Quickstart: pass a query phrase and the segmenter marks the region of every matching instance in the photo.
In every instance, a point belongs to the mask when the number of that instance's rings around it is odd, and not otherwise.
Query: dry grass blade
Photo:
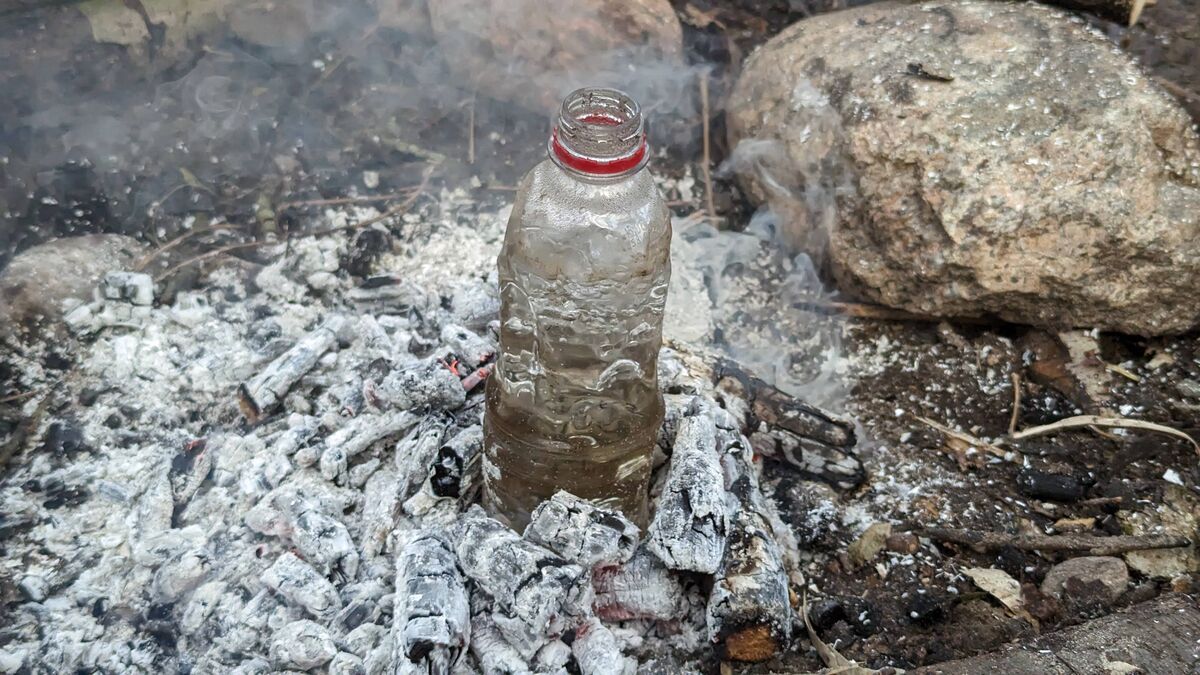
[[[826,665],[826,669],[819,675],[876,675],[881,672],[861,666],[854,661],[846,658],[830,645],[820,639],[810,621],[807,600],[806,595],[800,611],[811,643],[821,659]]]
[[[962,432],[953,429],[928,418],[920,416],[913,416],[919,421],[949,437],[963,442],[969,445],[985,450],[990,453],[1002,458],[1007,458],[1008,452],[991,443],[987,442],[972,435]]]
[[[1029,428],[1009,435],[1008,440],[1017,440],[1054,433],[1062,430],[1091,427],[1121,428],[1143,430],[1170,436],[1189,442],[1200,455],[1200,444],[1187,433],[1171,427],[1141,420],[1119,417],[1104,417],[1092,415],[1080,415],[1044,425]]]

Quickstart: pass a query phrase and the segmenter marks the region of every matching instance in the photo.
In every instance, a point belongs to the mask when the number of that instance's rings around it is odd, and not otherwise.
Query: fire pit
[[[1195,271],[1185,239],[1197,183],[1185,112],[1103,38],[1056,9],[999,2],[878,4],[829,15],[820,3],[571,2],[550,12],[523,2],[132,2],[40,3],[0,11],[9,90],[33,92],[0,108],[0,196],[9,231],[0,266],[0,673],[116,672],[561,673],[793,672],[938,668],[946,672],[1015,671],[1011,659],[1054,652],[1078,669],[1186,671],[1200,622],[1196,448],[1200,367],[1187,286]],[[671,277],[657,377],[667,411],[654,448],[646,526],[565,491],[540,504],[527,527],[513,531],[481,510],[484,393],[498,346],[497,260],[519,173],[544,157],[550,103],[584,82],[629,89],[648,111],[655,178],[672,214]],[[1027,227],[1012,204],[962,211],[1018,195],[1027,211],[1094,223],[1109,238],[1077,242],[1070,227],[1037,230],[1057,253],[1031,272],[1032,237],[1013,245],[1004,227]],[[1154,237],[1129,235],[1116,207],[1095,214],[1063,184],[1110,200],[1127,177]],[[1074,286],[1069,275],[1103,270],[1122,245],[1161,292],[1119,282]],[[824,40],[872,38],[881,54],[924,52],[851,63],[807,54],[818,22]],[[1049,89],[1037,76],[1043,58],[1063,100],[1042,106],[1010,99],[977,111],[971,92],[1022,91],[1031,101]],[[1185,12],[1162,0],[1131,30],[1104,24],[1150,56],[1154,12]],[[1067,133],[1119,141],[1127,152],[1054,141]],[[1187,102],[1191,83],[1168,63],[1159,71]],[[1048,321],[1100,315],[1106,331]],[[1076,68],[1119,74],[1103,82],[1075,81]],[[1048,121],[1045,149],[1022,125]],[[898,47],[881,28],[913,24]],[[1004,191],[985,181],[1003,169]]]

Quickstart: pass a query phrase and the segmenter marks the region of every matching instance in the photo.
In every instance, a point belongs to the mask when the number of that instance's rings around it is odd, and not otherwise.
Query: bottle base
[[[658,423],[638,439],[625,436],[610,443],[600,443],[592,452],[583,452],[577,457],[549,449],[509,431],[489,414],[484,419],[483,492],[484,506],[492,515],[506,522],[518,532],[523,531],[537,505],[562,490],[601,506],[619,511],[644,530],[648,522],[648,492],[653,452],[657,436]]]

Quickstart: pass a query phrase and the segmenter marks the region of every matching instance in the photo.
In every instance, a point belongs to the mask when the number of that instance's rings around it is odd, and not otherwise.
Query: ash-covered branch
[[[320,467],[322,475],[329,480],[334,480],[346,472],[348,460],[377,442],[398,434],[417,424],[423,418],[410,412],[396,412],[392,411],[374,415],[362,415],[353,418],[342,427],[327,437],[323,451],[320,456]]]
[[[548,641],[562,634],[577,617],[584,615],[591,602],[591,590],[583,568],[567,562],[547,549],[522,539],[505,525],[486,516],[479,507],[475,507],[461,519],[455,534],[455,549],[463,572],[495,600],[496,605],[495,622],[509,643],[527,659]]]
[[[634,619],[668,620],[678,618],[684,609],[681,600],[685,591],[679,581],[658,557],[643,546],[637,549],[630,560],[620,565],[596,568],[593,572],[592,582],[595,592],[593,609],[597,616],[608,621],[620,621]]]
[[[459,431],[448,439],[438,450],[438,454],[430,478],[431,491],[438,497],[458,498],[468,503],[479,486],[479,454],[483,444],[482,429],[481,425],[473,425]]]
[[[424,418],[419,425],[397,444],[394,457],[398,480],[398,498],[402,503],[414,494],[430,475],[448,426],[452,419],[441,415],[429,415]]]
[[[849,420],[812,406],[750,374],[736,363],[727,359],[718,359],[713,366],[713,381],[719,390],[745,400],[747,407],[742,425],[758,453],[797,468],[800,473],[842,489],[851,489],[865,482],[866,473],[862,463],[852,452],[857,441],[853,423]]]
[[[717,571],[725,545],[726,527],[726,512],[724,500],[724,483],[715,447],[715,428],[712,418],[698,411],[680,421],[668,474],[653,520],[648,529],[648,546],[669,568],[710,574]]]
[[[748,448],[732,448],[723,458],[727,476],[732,481],[728,489],[729,534],[726,547],[710,593],[707,620],[710,639],[725,658],[741,661],[764,661],[788,645],[791,635],[792,614],[787,573],[781,551],[772,533],[765,511],[755,468],[751,463]]]
[[[320,326],[303,337],[290,349],[270,363],[264,370],[239,388],[239,404],[244,415],[250,422],[256,422],[275,408],[290,388],[316,365],[320,358],[337,343],[339,333],[346,324],[345,316],[333,315],[324,321]]]
[[[496,347],[492,340],[479,335],[465,327],[453,324],[448,324],[443,327],[440,334],[442,340],[460,363],[471,369],[477,368],[490,360],[495,355]]]
[[[542,503],[531,513],[531,520],[524,533],[525,539],[546,547],[569,561],[589,569],[598,565],[612,565],[624,562],[632,556],[640,536],[638,527],[618,512],[600,508],[565,491],[560,491]]]
[[[519,652],[506,641],[488,612],[478,612],[471,619],[471,630],[470,649],[482,668],[484,675],[522,675],[530,672],[529,666]]]
[[[458,408],[464,403],[466,394],[459,377],[436,359],[428,359],[396,369],[386,376],[376,389],[376,393],[382,402],[397,410],[439,409],[448,410]]]
[[[446,535],[439,531],[424,531],[408,542],[397,558],[393,626],[393,638],[396,651],[397,673],[448,673],[466,649],[470,634],[470,608],[466,586],[457,566],[455,556]]]

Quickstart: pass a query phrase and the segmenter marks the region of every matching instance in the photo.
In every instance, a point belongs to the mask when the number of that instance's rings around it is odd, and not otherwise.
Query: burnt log
[[[684,609],[682,601],[684,590],[680,582],[658,557],[643,546],[637,549],[630,560],[621,565],[602,567],[593,570],[592,580],[595,596],[592,608],[596,615],[607,621],[621,621],[633,619],[672,620],[680,617]]]
[[[480,467],[479,454],[483,446],[482,429],[481,425],[472,425],[451,436],[440,448],[430,476],[431,492],[438,497],[459,499],[465,503],[471,502],[480,485]]]
[[[757,453],[793,467],[801,474],[844,490],[856,488],[866,480],[866,470],[853,452],[857,439],[852,421],[808,404],[749,373],[734,361],[720,358],[712,366],[712,380],[719,391],[747,402],[741,425]]]
[[[707,611],[707,623],[710,640],[716,645],[722,657],[729,660],[757,662],[767,660],[787,646],[791,638],[792,614],[787,572],[781,550],[773,535],[754,467],[747,448],[732,448],[723,458],[726,474],[732,481],[728,488],[727,500],[729,529],[726,547],[710,593]]]
[[[348,460],[377,442],[400,433],[417,424],[423,418],[408,412],[387,412],[375,415],[362,415],[352,418],[341,428],[329,435],[326,440],[324,449],[320,456],[320,471],[327,480],[334,480],[346,472]]]
[[[481,589],[492,597],[495,603],[494,621],[507,641],[527,659],[563,633],[580,617],[585,615],[591,603],[591,589],[584,569],[563,559],[547,549],[523,539],[505,525],[487,516],[476,505],[461,518],[454,534],[455,551],[463,572]]]
[[[581,675],[633,675],[637,670],[637,661],[623,655],[616,635],[595,617],[589,617],[576,630],[575,637],[570,646]]]

